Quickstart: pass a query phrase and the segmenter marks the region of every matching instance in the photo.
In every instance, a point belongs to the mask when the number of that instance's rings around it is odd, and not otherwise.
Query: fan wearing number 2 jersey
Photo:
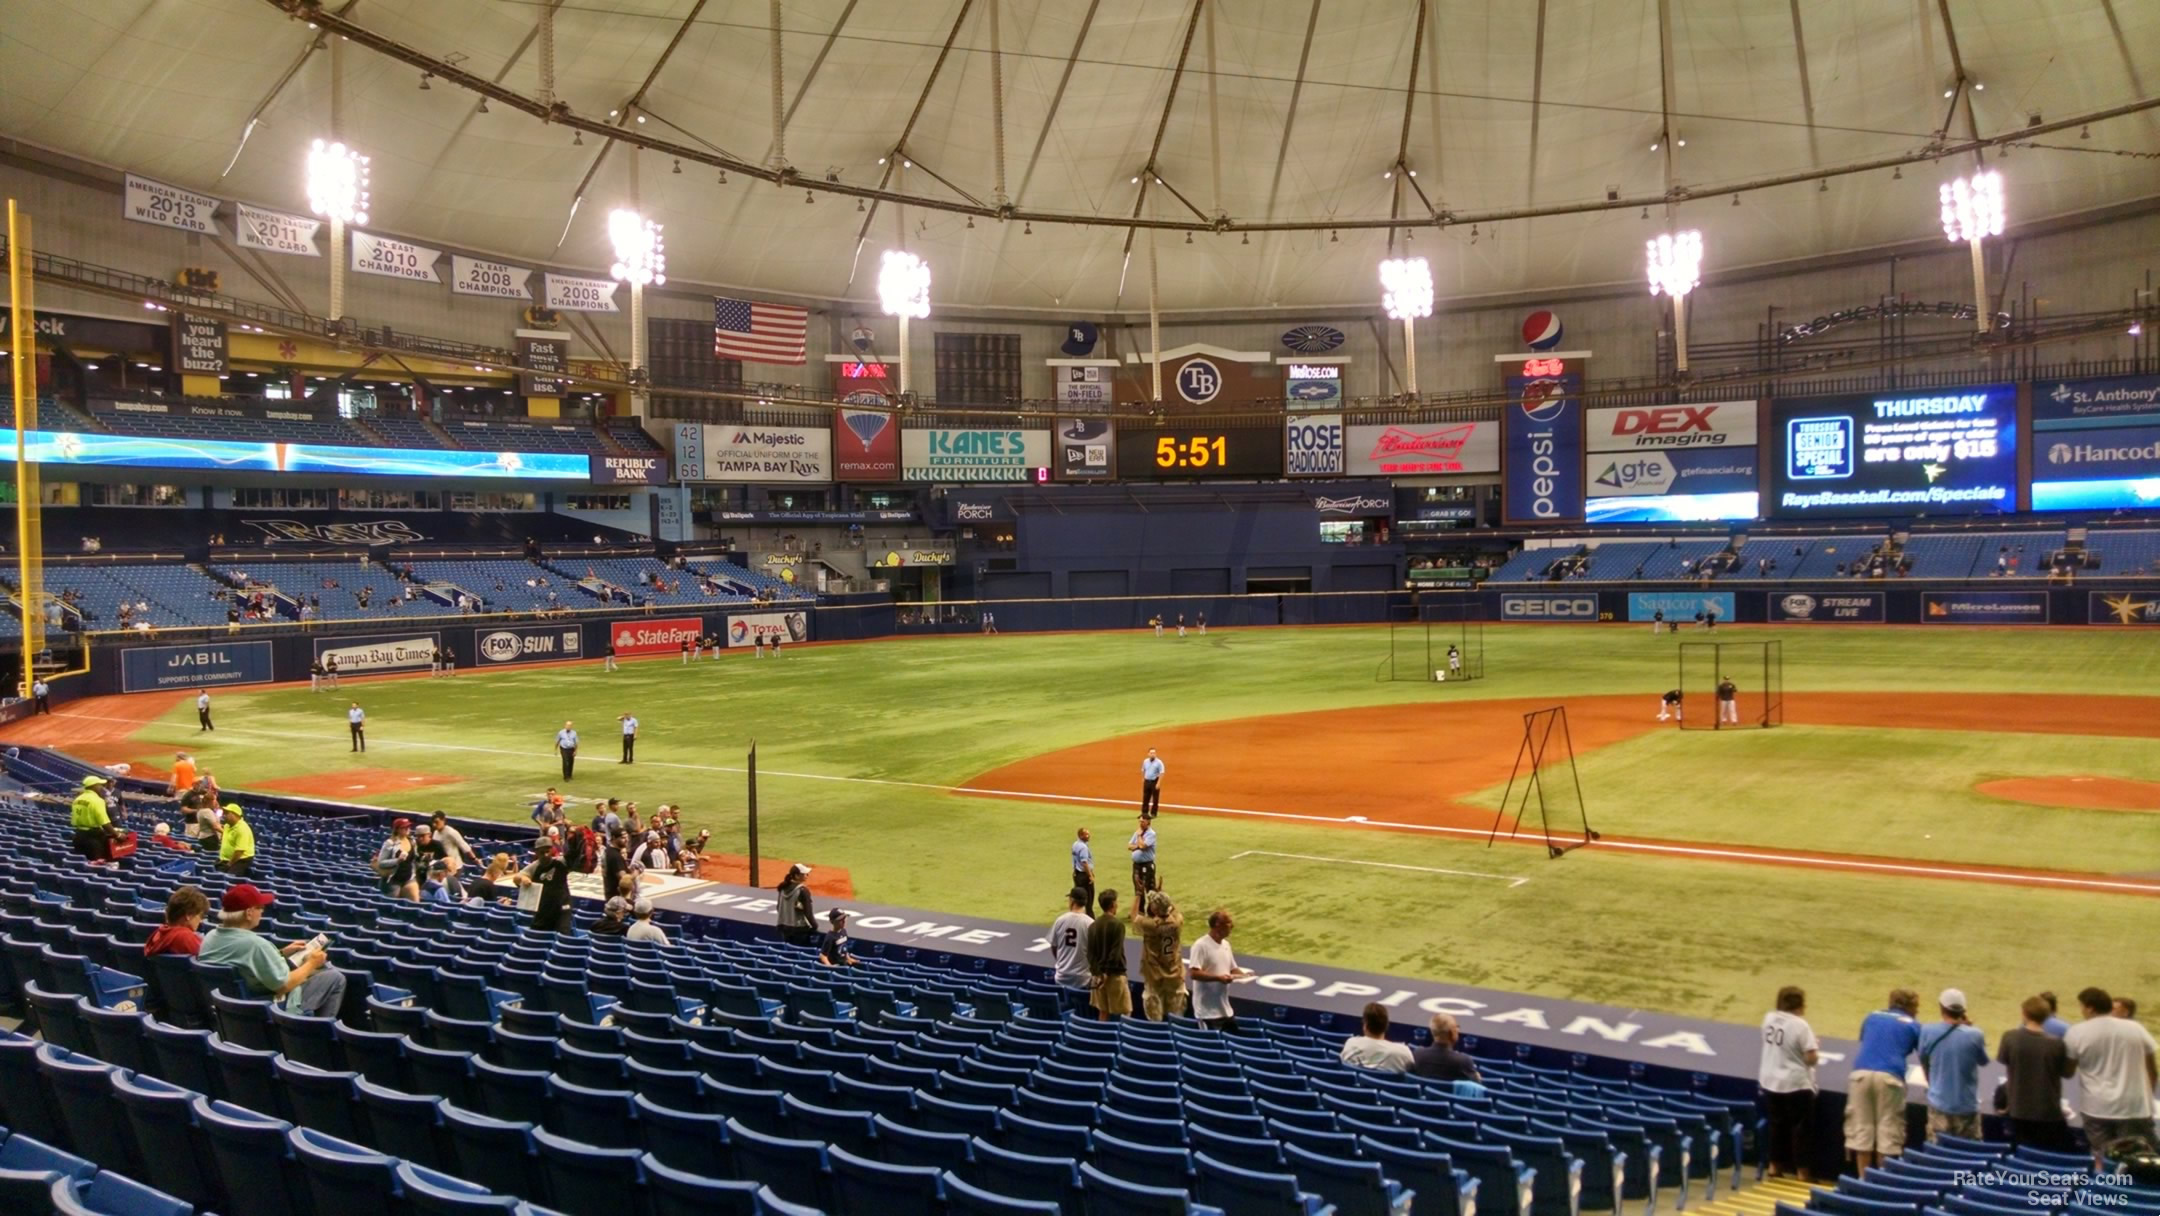
[[[1076,886],[1069,893],[1067,911],[1053,922],[1049,935],[1055,979],[1060,987],[1079,995],[1090,991],[1091,979],[1086,953],[1086,934],[1093,922],[1088,910],[1087,892]]]

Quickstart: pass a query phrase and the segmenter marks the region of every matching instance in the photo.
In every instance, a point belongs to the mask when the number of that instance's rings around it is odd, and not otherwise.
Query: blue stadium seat
[[[108,1170],[86,1180],[66,1177],[57,1178],[49,1188],[50,1210],[58,1216],[191,1216],[191,1207],[186,1202],[143,1185]]]
[[[652,1154],[647,1154],[641,1161],[646,1181],[646,1198],[651,1208],[651,1216],[753,1216],[757,1209],[756,1196],[761,1184],[752,1181],[724,1180],[707,1176],[703,1173],[674,1167]]]
[[[1088,1164],[1080,1165],[1081,1183],[1091,1213],[1116,1213],[1120,1216],[1197,1216],[1201,1213],[1213,1213],[1220,1216],[1220,1208],[1195,1206],[1185,1190],[1139,1185],[1123,1181]]]
[[[367,1028],[376,1033],[422,1036],[425,1032],[425,1010],[417,1005],[386,1000],[379,995],[384,989],[378,985],[376,994],[369,995],[365,1001]]]
[[[1182,1148],[1141,1143],[1098,1132],[1093,1138],[1093,1162],[1099,1169],[1120,1179],[1140,1186],[1184,1190],[1190,1186],[1193,1167],[1191,1154]]]
[[[1488,1127],[1487,1138],[1506,1147],[1522,1165],[1536,1172],[1532,1201],[1538,1216],[1576,1216],[1580,1209],[1585,1163],[1568,1152],[1564,1142],[1557,1136],[1518,1135]],[[1611,1193],[1609,1163],[1607,1181],[1601,1188],[1608,1199]]]
[[[51,1184],[62,1178],[86,1180],[98,1173],[94,1163],[26,1135],[14,1134],[0,1145],[0,1210],[34,1212],[50,1206]]]
[[[1196,1125],[1189,1129],[1189,1146],[1197,1152],[1204,1152],[1218,1160],[1261,1172],[1277,1171],[1284,1167],[1284,1143],[1273,1139],[1235,1136],[1215,1131],[1206,1127]]]
[[[544,1072],[552,1069],[557,1059],[559,1039],[517,1034],[497,1028],[494,1034],[492,1053],[480,1057],[501,1067],[515,1070]]]
[[[712,1169],[726,1160],[725,1116],[698,1110],[679,1109],[640,1093],[633,1101],[644,1148],[652,1155],[674,1167],[689,1170]]]
[[[203,991],[196,983],[193,956],[165,953],[146,957],[146,977],[151,980],[160,1002],[159,1016],[166,1022],[188,1029],[206,1028],[212,1025],[212,1012]]]
[[[597,1089],[571,1083],[556,1074],[546,1078],[544,1102],[539,1105],[543,1125],[561,1136],[576,1136],[600,1147],[631,1148],[640,1146],[633,1092],[626,1089]]]
[[[499,1194],[488,1189],[405,1160],[396,1167],[396,1176],[406,1206],[416,1216],[489,1216],[518,1212],[522,1201],[513,1195]]]
[[[90,1054],[127,1072],[140,1072],[149,1069],[149,1057],[145,1034],[149,1016],[137,1010],[105,1009],[86,1004],[79,1007],[79,1015],[90,1038]]]
[[[313,1202],[313,1216],[389,1216],[397,1211],[396,1159],[357,1144],[302,1127],[296,1127],[286,1135]]]
[[[536,1199],[545,1197],[538,1178],[532,1123],[501,1120],[471,1112],[447,1101],[439,1107],[457,1176],[498,1192]]]
[[[423,1015],[425,1024],[424,1040],[428,1045],[441,1050],[464,1051],[479,1053],[490,1052],[496,1027],[491,1022],[451,1017],[433,1009],[427,1009]]]
[[[640,1164],[642,1149],[622,1147],[599,1147],[571,1137],[556,1135],[542,1128],[533,1133],[545,1179],[549,1205],[568,1216],[620,1216],[627,1199],[642,1191],[645,1180]]]
[[[346,1066],[334,1034],[338,1022],[335,1017],[302,1015],[288,1011],[282,1005],[272,1004],[268,1012],[270,1033],[277,1051],[293,1062],[324,1070],[338,1070]]]
[[[213,990],[210,1000],[219,1037],[226,1042],[255,1050],[272,1051],[277,1050],[270,1019],[272,1002],[266,999],[244,998]]]
[[[443,1051],[418,1045],[407,1037],[397,1047],[398,1055],[395,1061],[371,1056],[365,1061],[354,1059],[352,1045],[347,1043],[347,1058],[370,1082],[438,1097],[472,1108],[479,1106],[473,1068],[478,1056],[469,1052]],[[409,1081],[403,1085],[381,1079],[363,1064],[372,1063],[384,1071],[398,1071],[409,1075]]]
[[[26,981],[22,986],[23,997],[29,1008],[30,1020],[45,1041],[75,1052],[90,1051],[93,1046],[88,1032],[76,1009],[81,994],[48,990],[34,981]]]
[[[875,1137],[874,1115],[867,1111],[838,1109],[804,1101],[791,1093],[782,1098],[787,1120],[794,1134],[821,1139],[834,1146],[847,1148],[858,1153],[870,1154]]]
[[[125,1121],[111,1118],[111,1083],[120,1070],[89,1057],[47,1043],[39,1048],[35,1061],[71,1150],[104,1168],[125,1173],[136,1169],[138,1164],[131,1133]]]
[[[769,1186],[761,1186],[754,1195],[754,1211],[757,1216],[826,1216],[821,1209],[787,1200]]]
[[[1388,1176],[1416,1193],[1412,1216],[1461,1216],[1462,1212],[1476,1210],[1480,1182],[1455,1166],[1446,1154],[1404,1148],[1392,1143],[1365,1136],[1360,1143],[1362,1157],[1380,1162]]]
[[[773,1136],[751,1128],[732,1118],[725,1124],[737,1172],[744,1178],[756,1180],[788,1201],[818,1207],[829,1204],[831,1170],[823,1142]]]
[[[925,1130],[974,1135],[996,1135],[1000,1124],[1000,1112],[998,1107],[951,1100],[918,1088],[916,1095],[919,1125]]]
[[[716,1082],[709,1075],[706,1079],[706,1096],[707,1108],[730,1118],[739,1120],[749,1127],[776,1135],[783,1133],[788,1125],[783,1093],[778,1089],[750,1088]]]
[[[39,1041],[19,1034],[0,1034],[0,1125],[50,1144],[65,1143],[67,1138],[58,1114],[53,1108],[38,1068],[38,1056],[43,1046]]]
[[[1335,1207],[1338,1216],[1408,1216],[1415,1204],[1415,1193],[1387,1176],[1380,1162],[1318,1154],[1292,1144],[1284,1147],[1288,1169],[1301,1184]]]
[[[1479,1210],[1489,1216],[1530,1216],[1537,1172],[1519,1163],[1505,1146],[1461,1142],[1428,1135],[1427,1142],[1431,1149],[1445,1152],[1457,1167],[1479,1181]]]
[[[111,1077],[111,1097],[120,1107],[137,1151],[141,1180],[200,1208],[224,1207],[220,1176],[208,1159],[205,1144],[195,1121],[191,1105],[199,1095],[145,1075],[120,1073]]]
[[[295,1166],[286,1136],[293,1125],[223,1102],[198,1096],[191,1107],[218,1170],[230,1210],[262,1216],[310,1216],[307,1185]]]
[[[441,1099],[390,1089],[356,1077],[352,1086],[360,1111],[359,1121],[369,1134],[364,1141],[377,1151],[435,1170],[449,1170],[451,1159],[439,1111]]]
[[[938,1212],[944,1197],[940,1171],[934,1167],[895,1165],[859,1156],[836,1144],[827,1151],[832,1171],[832,1205],[845,1215],[872,1216],[889,1211]]]
[[[1055,1202],[1008,1197],[974,1186],[948,1170],[943,1177],[947,1216],[1061,1216],[1064,1210]]]
[[[1196,1197],[1203,1201],[1243,1216],[1319,1216],[1335,1211],[1319,1196],[1301,1191],[1298,1176],[1287,1173],[1266,1173],[1248,1170],[1196,1154],[1194,1159],[1197,1175]]]
[[[542,1110],[547,1102],[549,1073],[544,1071],[501,1066],[477,1056],[471,1059],[474,1089],[482,1110],[496,1118],[515,1119],[521,1115]]]
[[[218,1079],[217,1090],[227,1102],[259,1114],[282,1118],[286,1114],[274,1068],[276,1052],[249,1048],[231,1043],[213,1035],[210,1041],[212,1063]]]

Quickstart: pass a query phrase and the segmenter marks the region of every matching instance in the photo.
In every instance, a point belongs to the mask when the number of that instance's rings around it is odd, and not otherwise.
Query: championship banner
[[[1704,404],[1590,409],[1586,413],[1587,451],[1595,453],[1658,449],[1751,447],[1758,443],[1756,400]]]
[[[2094,625],[2112,625],[2149,626],[2160,625],[2160,596],[2152,593],[2114,593],[2089,591],[2088,622]]]
[[[681,466],[686,477],[695,468],[706,481],[747,482],[789,481],[804,482],[832,481],[833,432],[826,428],[731,425],[702,427],[702,463],[698,466]],[[678,457],[682,449],[678,430]]]
[[[1500,467],[1500,424],[1490,421],[1388,425],[1370,424],[1351,425],[1345,432],[1346,473],[1353,476],[1432,475],[1497,472]]]
[[[206,234],[214,233],[213,215],[219,204],[217,199],[128,173],[125,179],[123,199],[123,216],[129,220]]]
[[[472,654],[480,665],[496,665],[582,657],[582,628],[575,624],[550,626],[508,626],[474,629]]]
[[[1768,620],[1776,622],[1881,623],[1885,620],[1885,594],[1880,592],[1825,594],[1797,593],[1771,593],[1768,598]]]
[[[703,636],[703,621],[700,617],[655,619],[642,618],[612,622],[609,627],[609,636],[615,652],[619,656],[671,653],[679,652],[684,641],[694,642]]]
[[[442,256],[438,250],[366,232],[351,232],[350,268],[356,272],[430,283],[441,282],[434,263]]]
[[[454,293],[530,302],[528,282],[531,271],[527,268],[453,254],[451,288]]]
[[[726,641],[730,648],[771,643],[775,641],[786,643],[800,643],[808,640],[808,613],[801,611],[731,615],[727,618]]]
[[[615,302],[616,281],[612,279],[578,277],[549,273],[544,275],[544,306],[552,310],[613,313],[619,311]]]
[[[526,396],[555,397],[571,391],[569,385],[563,377],[568,368],[570,335],[560,330],[514,330],[521,393]]]
[[[1111,404],[1112,388],[1115,369],[1095,366],[1069,367],[1053,367],[1055,399],[1060,405],[1106,408]]]
[[[173,313],[173,347],[176,370],[183,374],[221,376],[229,371],[227,324],[222,319],[182,313]]]
[[[122,692],[133,693],[180,688],[193,688],[265,683],[273,679],[272,643],[265,641],[209,643],[193,646],[134,647],[122,650]]]
[[[1061,481],[1107,480],[1114,475],[1115,438],[1113,422],[1106,418],[1059,418],[1054,433],[1056,454],[1055,475]]]
[[[293,215],[238,203],[235,226],[237,242],[241,247],[282,254],[313,257],[323,256],[313,241],[323,221],[310,217]]]
[[[1033,480],[1035,469],[1049,467],[1051,446],[1048,430],[986,429],[930,429],[905,431],[901,437],[903,479],[911,481],[993,482],[1021,482]]]
[[[441,646],[440,634],[431,632],[404,636],[388,635],[360,638],[316,639],[314,648],[315,658],[326,665],[334,657],[339,676],[375,674],[426,669],[432,665],[434,652]]]
[[[1584,506],[1583,480],[1584,442],[1579,369],[1571,360],[1555,357],[1532,357],[1522,360],[1519,373],[1505,377],[1509,398],[1503,409],[1506,438],[1503,522],[1510,524],[1582,521]]]
[[[1313,476],[1341,476],[1345,471],[1345,428],[1340,414],[1316,414],[1291,417],[1285,423],[1285,474],[1290,477]]]
[[[1931,624],[2049,624],[2049,597],[2046,591],[1923,592],[1923,622]]]
[[[900,480],[900,429],[897,416],[889,411],[841,408],[835,412],[834,443],[834,472],[837,480],[851,482],[894,482]]]

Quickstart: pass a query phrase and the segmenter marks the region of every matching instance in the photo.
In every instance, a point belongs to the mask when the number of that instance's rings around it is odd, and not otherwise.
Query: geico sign
[[[1508,617],[1555,619],[1559,618],[1596,620],[1599,613],[1598,600],[1593,596],[1542,597],[1528,596],[1511,596],[1503,598],[1501,615]]]

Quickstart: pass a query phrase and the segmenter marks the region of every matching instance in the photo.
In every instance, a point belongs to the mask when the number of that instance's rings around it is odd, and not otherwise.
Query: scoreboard
[[[1774,403],[1771,429],[1772,515],[1787,517],[1974,514],[2016,510],[2018,434],[2015,385],[2002,384],[1845,398],[1782,400]]]
[[[1199,478],[1276,478],[1284,475],[1284,431],[1281,425],[1257,427],[1119,427],[1116,433],[1118,478],[1126,480],[1155,480]]]

